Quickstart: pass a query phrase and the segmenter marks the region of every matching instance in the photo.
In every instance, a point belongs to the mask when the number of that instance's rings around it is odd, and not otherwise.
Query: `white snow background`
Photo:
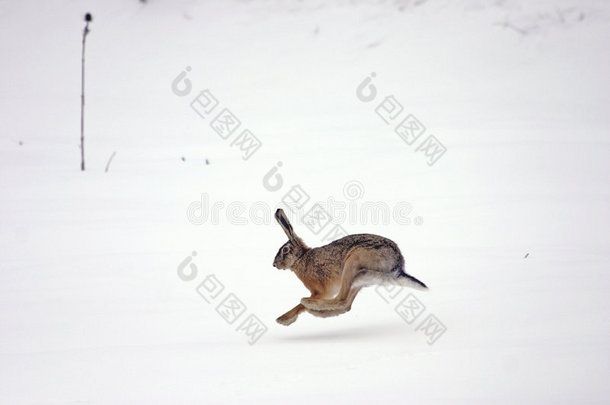
[[[4,404],[359,403],[607,403],[610,393],[609,212],[610,156],[610,4],[605,1],[275,1],[197,0],[21,1],[0,1],[1,130],[0,149],[0,402]],[[392,207],[407,201],[413,208],[410,225],[345,219],[341,224],[349,233],[376,233],[396,240],[406,258],[406,271],[430,285],[428,293],[404,289],[394,302],[386,303],[372,287],[361,292],[349,313],[324,320],[305,313],[289,328],[274,322],[308,293],[294,274],[271,267],[275,252],[287,239],[271,215],[291,186],[300,185],[314,201],[348,201],[345,184],[356,185],[362,197],[356,203],[381,201]],[[407,145],[374,110],[390,94],[405,107],[401,117],[413,113],[448,150],[433,166],[415,145]],[[209,126],[214,116],[226,106],[263,144],[249,159]],[[84,13],[93,13],[86,49],[85,172],[79,170],[80,61]],[[187,220],[187,207],[206,193],[211,203],[225,204],[218,221],[195,225]],[[411,291],[425,306],[425,312],[410,325],[397,314],[394,307]],[[231,292],[248,307],[235,323],[227,324],[215,307]],[[201,119],[189,105],[193,98],[206,88],[221,102],[212,116]],[[206,303],[196,292],[197,285],[212,273],[226,287],[216,302]],[[269,328],[253,346],[238,325],[252,313]],[[429,314],[437,317],[447,329],[433,344],[418,326]],[[268,205],[268,217],[263,224],[243,213],[226,216],[230,204],[244,207]],[[373,71],[377,98],[369,104],[358,99],[355,88]],[[181,98],[172,92],[172,81],[189,65],[192,94]],[[177,276],[177,266],[195,250],[196,280],[184,281]],[[310,246],[320,246],[326,231],[314,235],[296,215],[292,225]],[[263,184],[263,177],[281,160],[282,189],[270,192]],[[112,152],[117,154],[105,173]]]

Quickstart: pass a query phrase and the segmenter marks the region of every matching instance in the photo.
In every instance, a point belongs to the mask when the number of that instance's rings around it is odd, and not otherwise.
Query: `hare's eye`
[[[289,252],[289,248],[288,247],[284,247],[282,250],[282,251],[283,254],[287,254]]]

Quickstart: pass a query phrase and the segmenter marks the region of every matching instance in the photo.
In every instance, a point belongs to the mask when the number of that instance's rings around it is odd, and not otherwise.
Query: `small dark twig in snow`
[[[116,154],[116,151],[114,151],[109,158],[105,167],[105,173],[107,173],[109,169],[110,165]]]

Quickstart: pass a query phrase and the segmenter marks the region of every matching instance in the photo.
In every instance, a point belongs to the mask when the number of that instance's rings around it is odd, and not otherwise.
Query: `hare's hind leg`
[[[334,309],[319,310],[307,309],[307,311],[313,315],[320,317],[330,317],[340,315],[347,312],[351,310],[351,306],[355,298],[358,293],[363,287],[352,287],[349,294],[345,305],[341,307]]]
[[[357,276],[366,272],[366,270],[361,270],[360,262],[358,259],[358,255],[354,255],[346,260],[342,276],[340,289],[335,298],[330,299],[310,298],[303,298],[301,302],[308,310],[323,311],[346,310],[339,313],[347,312],[356,295],[359,292],[360,288],[354,287],[352,285]],[[353,289],[353,297],[349,297]]]

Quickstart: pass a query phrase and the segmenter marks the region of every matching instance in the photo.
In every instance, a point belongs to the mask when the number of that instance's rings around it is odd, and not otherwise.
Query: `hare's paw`
[[[278,323],[285,326],[289,326],[290,325],[296,321],[298,316],[286,314],[277,318],[276,321]]]

